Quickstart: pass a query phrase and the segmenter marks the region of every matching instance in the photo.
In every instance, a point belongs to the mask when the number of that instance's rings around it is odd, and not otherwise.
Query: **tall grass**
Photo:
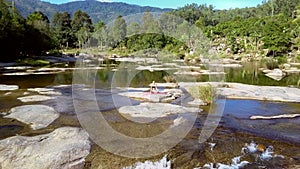
[[[214,101],[214,97],[216,93],[215,89],[209,84],[208,85],[194,86],[189,89],[189,93],[196,99],[199,99],[208,104],[210,104]]]

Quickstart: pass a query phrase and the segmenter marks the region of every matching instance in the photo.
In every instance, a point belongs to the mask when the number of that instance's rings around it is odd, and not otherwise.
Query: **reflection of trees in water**
[[[258,69],[262,67],[263,63],[248,63],[250,64],[246,64],[241,68],[228,68],[225,70],[227,74],[226,75],[226,81],[229,82],[234,82],[248,84],[258,85],[275,86],[280,86],[297,85],[297,83],[299,79],[297,74],[291,74],[279,81],[274,80],[266,76],[263,72]]]
[[[72,79],[73,73],[71,72],[67,72],[69,73],[61,73],[54,75],[53,85],[66,84],[72,84]]]

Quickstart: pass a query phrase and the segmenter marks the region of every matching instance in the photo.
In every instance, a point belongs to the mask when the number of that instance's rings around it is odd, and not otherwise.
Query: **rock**
[[[164,156],[160,161],[152,162],[153,161],[148,161],[148,160],[142,163],[143,162],[139,162],[133,165],[134,166],[125,167],[122,169],[171,169],[171,161],[168,161],[166,156]]]
[[[52,108],[48,106],[42,105],[23,105],[25,106],[20,106],[12,108],[8,113],[10,114],[4,117],[6,118],[10,118],[17,119],[17,120],[30,125],[33,130],[41,129],[46,127],[52,123],[53,121],[59,117],[59,114]]]
[[[286,75],[282,70],[278,69],[275,69],[270,72],[266,74],[265,75],[275,80],[279,81]]]
[[[283,63],[283,68],[286,69],[290,69],[291,65],[286,63],[284,65]]]
[[[122,57],[114,59],[117,61],[124,62],[128,62],[139,63],[137,62],[146,63],[158,63],[158,60],[155,58],[148,58],[144,57],[146,58],[133,57],[135,58],[131,57]]]
[[[70,127],[64,127],[55,130],[48,134],[40,135],[31,137],[21,136],[16,136],[5,139],[0,141],[0,168],[5,169],[73,169],[79,169],[84,167],[85,158],[89,153],[91,147],[88,134],[83,129]]]
[[[252,116],[249,118],[253,120],[260,119],[267,119],[265,120],[269,119],[273,119],[288,118],[293,118],[300,117],[300,114],[281,114],[283,115],[269,116]]]
[[[259,86],[251,85],[236,83],[226,83],[226,85],[225,86],[223,82],[220,83],[216,82],[182,82],[178,84],[183,88],[187,89],[193,86],[205,85],[209,84],[213,86],[216,90],[218,95],[221,95],[226,97],[230,99],[250,99],[257,100],[270,101],[291,102],[295,102],[299,103],[300,101],[300,89],[291,87],[266,86]]]
[[[243,66],[240,64],[236,64],[234,63],[230,64],[232,63],[227,63],[225,64],[210,64],[207,66],[217,67],[232,68],[239,68]]]
[[[157,87],[171,88],[178,88],[179,87],[178,83],[156,83]]]
[[[31,96],[27,96],[18,98],[16,98],[22,102],[33,102],[40,101],[44,101],[52,99],[55,99],[52,97],[41,95],[33,95]]]
[[[10,85],[0,84],[0,91],[7,91],[18,90],[19,88],[19,86],[15,85]]]
[[[135,99],[144,101],[159,102],[168,102],[176,99],[182,96],[183,94],[183,92],[179,89],[165,89],[154,93],[148,92],[149,90],[149,88],[146,92],[144,88],[128,88],[132,90],[131,91],[118,93],[119,95],[124,96]]]
[[[122,92],[124,93],[119,93],[120,96],[125,96],[133,99],[145,101],[159,102],[163,100],[164,99],[172,97],[172,95],[167,93],[161,93],[163,92],[158,93],[142,92]]]
[[[287,70],[285,70],[285,72],[290,74],[293,73],[300,73],[300,69],[299,69],[296,67],[292,67]]]
[[[177,69],[175,68],[161,67],[146,66],[140,66],[135,69],[137,70],[141,70],[139,71],[144,70],[149,70],[150,72],[157,71],[165,71]]]
[[[32,68],[31,66],[10,66],[8,67],[4,67],[4,69],[13,70],[24,70]]]
[[[163,117],[172,114],[178,114],[192,112],[197,112],[202,111],[197,108],[190,108],[184,107],[177,105],[170,104],[164,103],[141,103],[140,105],[134,106],[125,106],[118,109],[118,111],[122,114],[127,114],[133,117],[145,117],[152,118]]]
[[[176,75],[187,75],[198,76],[202,74],[199,72],[185,71],[180,71],[173,73]]]
[[[55,90],[51,88],[30,88],[26,90],[30,91],[37,92],[40,94],[45,95],[61,95],[63,94],[57,91],[53,91]]]
[[[196,99],[190,102],[188,102],[189,105],[196,106],[204,106],[209,105],[202,100],[200,99]]]

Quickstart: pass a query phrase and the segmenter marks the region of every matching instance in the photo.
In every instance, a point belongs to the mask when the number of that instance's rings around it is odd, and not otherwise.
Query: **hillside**
[[[152,12],[163,12],[173,10],[171,9],[163,9],[152,7],[145,6],[145,7],[123,3],[111,2],[113,3],[102,2],[90,0],[84,1],[79,1],[71,2],[59,5],[49,3],[38,0],[14,0],[15,6],[22,16],[25,17],[35,11],[41,11],[47,15],[51,19],[55,12],[68,12],[72,14],[79,9],[89,14],[91,17],[94,23],[98,22],[99,20],[107,22],[115,18],[119,15],[125,16],[132,14],[145,12],[147,9]],[[10,4],[12,0],[7,0]]]

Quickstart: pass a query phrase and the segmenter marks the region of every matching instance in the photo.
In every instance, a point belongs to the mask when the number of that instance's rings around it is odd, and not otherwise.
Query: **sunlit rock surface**
[[[10,113],[4,118],[12,118],[24,123],[30,125],[33,130],[41,129],[46,127],[59,117],[59,114],[51,107],[43,105],[23,105],[25,106],[20,106],[12,108],[8,113]]]
[[[9,91],[18,90],[19,88],[19,86],[15,85],[10,85],[0,84],[0,91]]]
[[[28,96],[16,98],[22,102],[31,102],[44,101],[52,99],[54,99],[54,97],[51,97],[43,95],[31,95],[33,96]]]
[[[153,161],[151,161],[139,162],[132,166],[122,168],[125,169],[171,169],[171,161],[168,161],[165,155],[160,161],[151,162]]]
[[[16,136],[5,139],[0,141],[0,168],[5,169],[50,169],[48,168],[57,169],[78,169],[83,168],[85,162],[85,158],[89,153],[91,147],[88,134],[84,130],[79,128],[68,127],[64,127],[55,130],[48,134],[40,135],[31,137],[21,136]]]
[[[201,110],[197,108],[190,108],[184,107],[177,105],[170,104],[164,103],[141,103],[140,105],[134,106],[125,106],[118,109],[120,113],[125,114],[131,115],[133,117],[147,117],[152,118],[163,117],[172,114],[176,114],[192,112],[200,112]]]
[[[217,91],[217,94],[220,95],[225,96],[230,99],[246,99],[261,100],[270,101],[291,102],[300,102],[300,89],[298,88],[288,87],[266,86],[260,86],[250,85],[238,83],[229,83],[207,82],[199,82],[197,83],[183,82],[178,84],[180,85],[180,86],[187,89],[191,87],[196,86],[211,84]]]

